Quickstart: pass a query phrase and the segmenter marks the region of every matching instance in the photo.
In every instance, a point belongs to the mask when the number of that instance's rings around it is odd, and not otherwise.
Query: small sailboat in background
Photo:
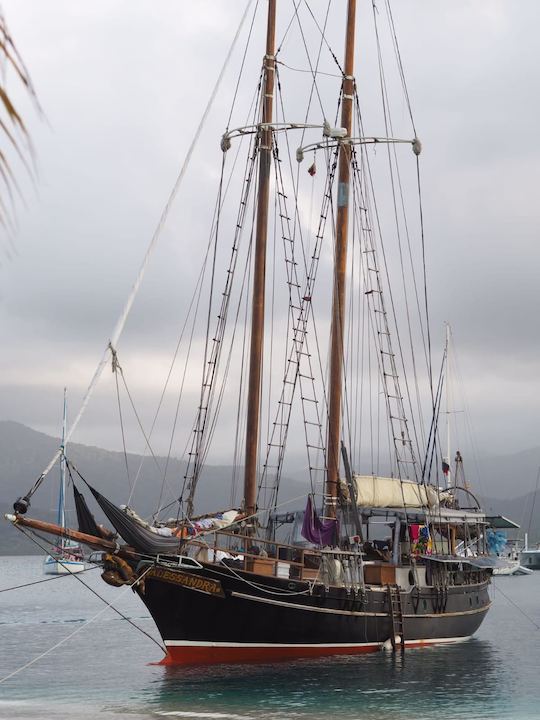
[[[81,572],[86,569],[80,544],[61,536],[57,545],[50,554],[46,556],[43,567],[44,573],[56,575]],[[66,479],[66,468],[65,447],[67,416],[66,387],[64,390],[63,417],[62,430],[60,468],[60,485],[59,489],[57,523],[60,527],[65,528],[65,501]]]

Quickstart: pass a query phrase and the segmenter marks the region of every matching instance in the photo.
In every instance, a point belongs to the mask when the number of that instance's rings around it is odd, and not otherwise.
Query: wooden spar
[[[28,527],[48,533],[59,537],[73,540],[89,546],[93,548],[115,552],[119,549],[116,542],[63,527],[55,524],[16,514],[13,516],[7,515],[6,518],[10,520],[13,524]],[[123,548],[117,554],[131,557],[135,554]]]
[[[338,492],[341,422],[342,370],[344,343],[344,318],[346,287],[346,271],[348,231],[351,146],[346,142],[351,135],[354,84],[353,80],[356,0],[348,0],[348,5],[342,102],[341,126],[347,130],[347,136],[341,143],[339,153],[338,184],[338,204],[336,224],[335,256],[330,358],[329,409],[328,422],[326,499],[325,508],[325,517],[335,517]]]
[[[249,517],[256,512],[257,472],[261,385],[264,333],[265,278],[270,176],[272,153],[272,129],[266,128],[260,131],[259,160],[259,176],[253,288],[249,377],[247,407],[246,444],[244,490],[244,510]],[[275,65],[275,30],[276,0],[269,0],[266,47],[264,62],[263,105],[262,124],[272,123]]]

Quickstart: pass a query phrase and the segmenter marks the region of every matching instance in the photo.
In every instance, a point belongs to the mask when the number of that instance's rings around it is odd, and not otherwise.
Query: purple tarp
[[[324,546],[336,544],[337,534],[337,519],[330,519],[323,522],[319,517],[313,505],[311,495],[309,495],[307,501],[303,524],[301,534],[305,539],[314,544]]]

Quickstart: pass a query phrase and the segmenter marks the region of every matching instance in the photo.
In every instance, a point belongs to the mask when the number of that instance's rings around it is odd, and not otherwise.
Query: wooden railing
[[[319,573],[321,552],[312,549],[295,547],[285,544],[224,531],[219,531],[206,534],[189,542],[190,556],[202,562],[213,562],[222,561],[227,565],[246,571],[262,575],[303,580],[311,580],[316,579]]]
[[[189,542],[190,556],[201,562],[219,562],[244,571],[256,574],[305,581],[318,580],[327,584],[350,587],[356,590],[363,586],[362,558],[357,550],[321,550],[309,548],[303,548],[224,531],[219,531],[207,534]],[[374,582],[382,582],[374,578]],[[325,562],[326,556],[330,562]]]

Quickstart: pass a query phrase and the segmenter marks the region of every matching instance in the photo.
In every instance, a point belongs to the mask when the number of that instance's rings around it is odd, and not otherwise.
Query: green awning
[[[486,520],[489,527],[496,529],[519,529],[519,525],[513,521],[508,519],[500,514],[496,516],[486,516]]]

